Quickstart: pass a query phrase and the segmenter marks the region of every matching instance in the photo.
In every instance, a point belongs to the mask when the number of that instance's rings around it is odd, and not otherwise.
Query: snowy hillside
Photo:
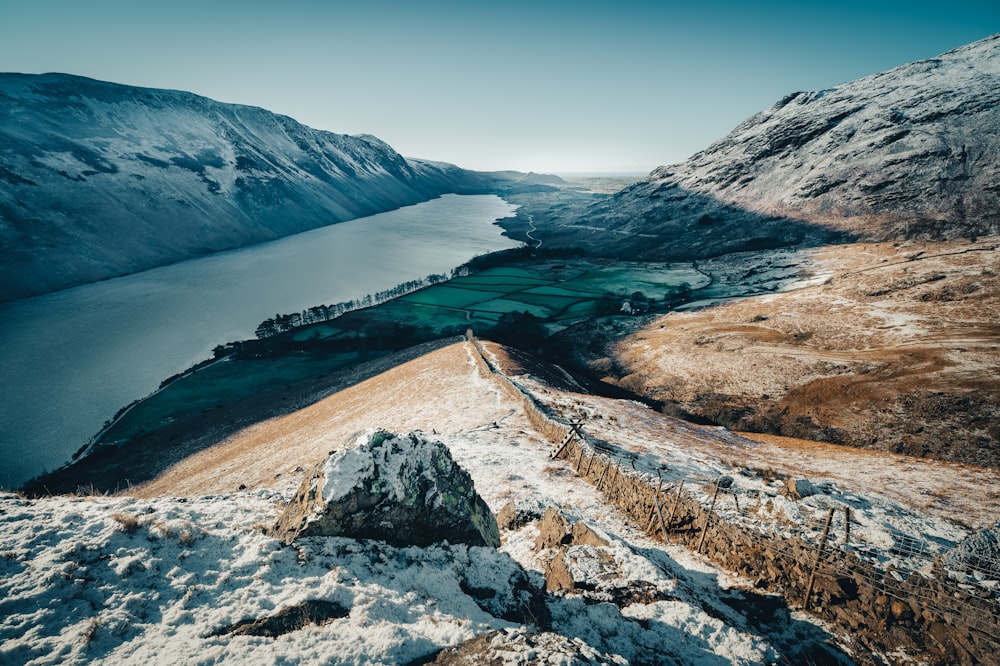
[[[405,159],[373,135],[348,136],[315,130],[262,109],[221,103],[186,92],[131,87],[62,74],[30,75],[0,74],[0,249],[0,301],[128,273],[214,251],[242,246],[422,201],[441,194],[478,188],[481,178],[451,165]]]
[[[482,344],[487,358],[558,419],[582,418],[590,453],[552,459],[553,445],[501,378],[484,369],[474,345],[461,342],[427,354],[291,414],[254,425],[214,447],[187,458],[128,498],[0,498],[0,661],[15,663],[182,663],[318,661],[329,663],[400,663],[429,659],[449,645],[472,658],[445,663],[485,663],[484,654],[506,655],[509,663],[820,664],[871,663],[874,650],[889,663],[960,663],[937,658],[930,642],[923,653],[901,631],[916,624],[905,606],[865,629],[850,629],[853,614],[828,624],[800,610],[801,590],[782,598],[761,573],[738,577],[694,552],[702,528],[685,520],[667,544],[649,526],[622,510],[625,502],[598,479],[611,478],[606,456],[654,486],[662,472],[664,501],[680,495],[677,481],[704,510],[711,500],[711,483],[723,473],[732,484],[714,505],[718,522],[705,552],[715,552],[731,538],[755,538],[753,546],[735,549],[763,567],[779,565],[786,553],[761,551],[805,538],[811,562],[822,516],[837,506],[827,566],[862,561],[892,574],[926,571],[995,520],[1000,502],[990,470],[882,455],[841,448],[758,444],[724,430],[681,423],[636,403],[587,395],[562,375],[498,345]],[[444,443],[499,519],[500,550],[456,545],[401,547],[339,537],[306,537],[287,547],[267,532],[314,465],[370,427],[417,431]],[[526,581],[546,594],[548,618],[524,624],[492,603]],[[996,596],[996,549],[987,545],[972,574],[958,581],[986,599]],[[819,605],[844,610],[829,592],[842,575],[817,581]],[[815,494],[800,500],[785,494],[787,479]],[[850,508],[850,538],[845,538],[844,507]],[[940,611],[921,597],[917,610]],[[789,572],[806,561],[800,553]]]
[[[637,234],[636,249],[651,245],[650,236],[659,238],[669,252],[711,256],[727,251],[785,245],[806,240],[825,241],[838,231],[873,240],[981,235],[1000,232],[1000,139],[1000,34],[931,59],[915,62],[826,90],[794,93],[740,124],[727,136],[681,164],[658,168],[644,181],[587,210],[580,224]]]

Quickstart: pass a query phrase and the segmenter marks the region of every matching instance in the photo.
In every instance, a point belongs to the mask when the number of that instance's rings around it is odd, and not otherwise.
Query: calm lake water
[[[266,317],[355,298],[435,273],[445,273],[478,254],[520,245],[504,236],[494,221],[512,215],[515,208],[496,196],[449,196],[366,218],[341,223],[245,249],[222,253],[128,276],[0,305],[0,487],[14,488],[38,474],[62,466],[121,407],[154,391],[162,380],[210,356],[215,345],[253,337],[257,325]]]

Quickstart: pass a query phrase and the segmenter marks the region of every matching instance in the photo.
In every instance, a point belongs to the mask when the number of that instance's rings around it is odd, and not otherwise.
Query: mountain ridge
[[[927,240],[991,235],[1000,232],[1000,64],[1000,38],[1000,33],[929,59],[913,62],[821,91],[792,93],[739,124],[726,136],[681,163],[654,169],[648,177],[604,200],[571,210],[535,216],[552,243],[571,243],[575,234],[586,248],[654,259],[687,257],[700,258],[745,249],[846,241]],[[614,233],[611,250],[605,248],[608,232]],[[606,232],[587,237],[588,228]]]
[[[350,136],[310,128],[290,118],[257,107],[222,103],[190,92],[135,87],[66,74],[0,74],[0,182],[0,247],[6,259],[0,270],[0,302],[130,273],[208,253],[240,247],[430,199],[445,193],[483,193],[496,179],[447,164],[403,157],[386,143],[369,134]]]

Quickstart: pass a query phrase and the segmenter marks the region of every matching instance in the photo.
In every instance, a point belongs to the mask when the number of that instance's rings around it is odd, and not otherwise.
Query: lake
[[[217,344],[254,337],[256,327],[264,318],[356,298],[435,273],[446,273],[476,255],[521,245],[503,235],[495,221],[512,215],[516,207],[493,195],[447,195],[428,202],[325,227],[256,246],[195,259],[123,277],[0,305],[0,487],[15,488],[34,476],[64,465],[121,407],[154,391],[162,380],[206,358]]]

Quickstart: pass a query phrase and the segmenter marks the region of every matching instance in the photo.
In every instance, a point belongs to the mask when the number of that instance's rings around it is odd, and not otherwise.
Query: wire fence
[[[951,544],[887,525],[877,532],[859,530],[857,508],[828,499],[814,505],[801,502],[775,502],[763,493],[724,484],[724,478],[665,478],[634,469],[635,456],[614,445],[588,437],[580,420],[564,422],[529,392],[489,362],[483,348],[470,332],[468,336],[478,368],[523,405],[528,419],[554,446],[551,457],[565,460],[651,536],[691,547],[736,572],[782,591],[788,601],[835,622],[860,639],[890,634],[897,643],[905,636],[913,649],[930,649],[976,663],[994,663],[1000,647],[1000,560],[995,531],[979,533],[954,549]]]

